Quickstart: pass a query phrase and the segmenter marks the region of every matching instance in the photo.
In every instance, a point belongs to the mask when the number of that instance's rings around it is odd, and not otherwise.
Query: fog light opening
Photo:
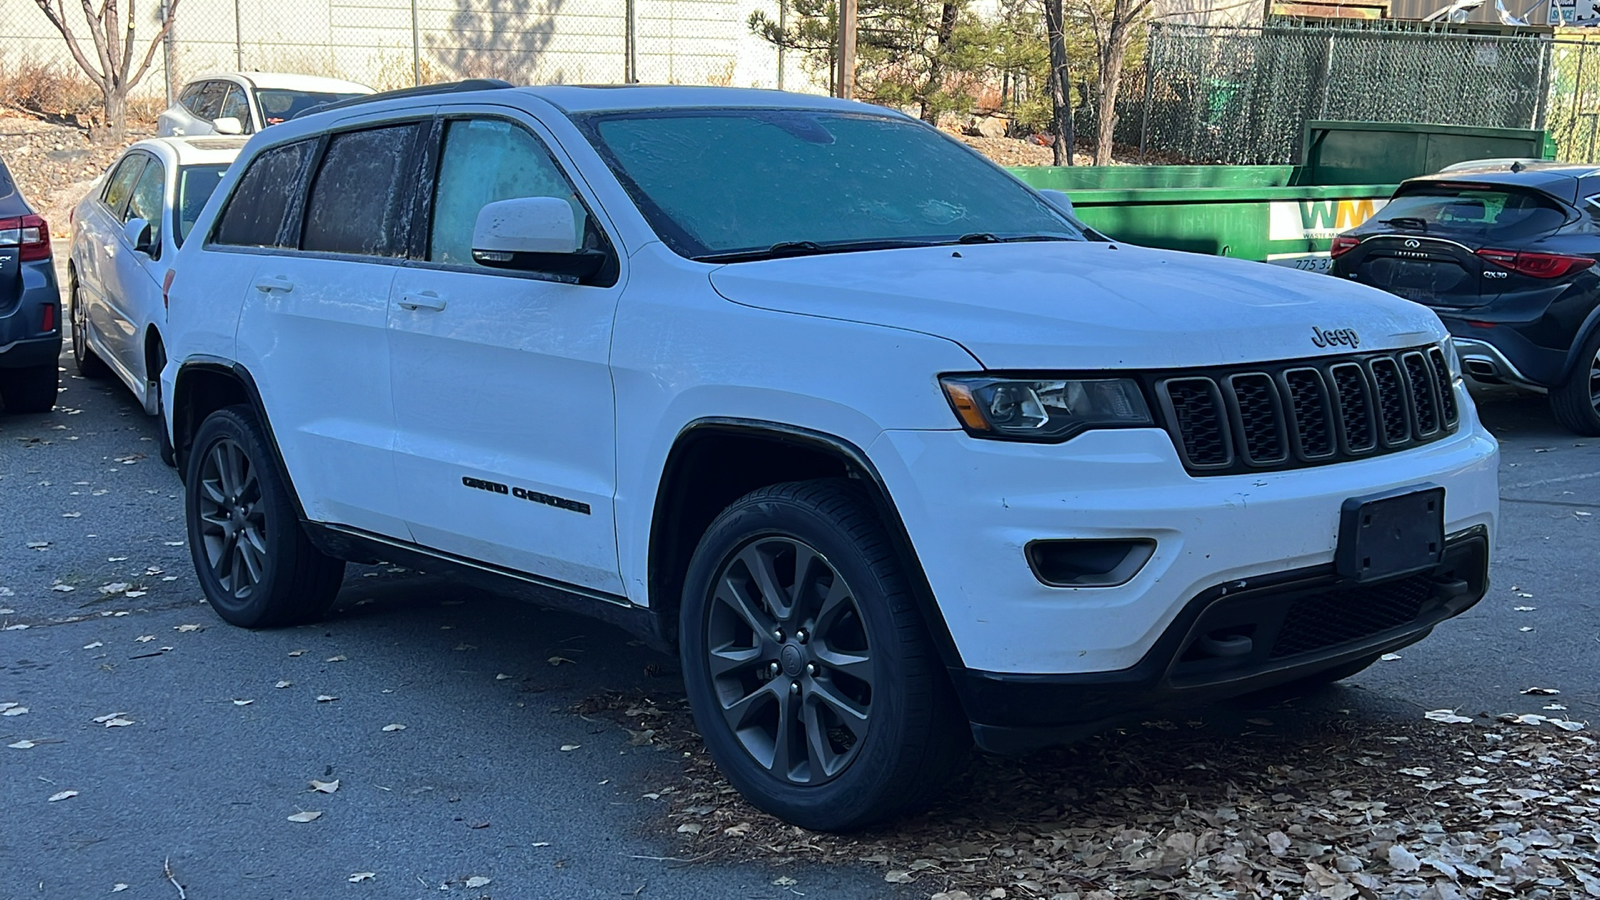
[[[1029,565],[1039,582],[1056,587],[1109,587],[1124,584],[1131,580],[1155,554],[1156,542],[1150,539],[1092,539],[1088,540],[1035,540],[1026,545],[1025,554]]]

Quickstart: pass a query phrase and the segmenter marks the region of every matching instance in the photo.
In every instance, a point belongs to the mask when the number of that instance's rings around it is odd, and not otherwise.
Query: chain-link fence
[[[1320,119],[1521,128],[1543,128],[1553,53],[1567,47],[1546,37],[1481,35],[1412,29],[1282,26],[1228,28],[1155,25],[1150,35],[1145,71],[1126,85],[1118,110],[1118,144],[1139,147],[1144,154],[1195,162],[1263,164],[1296,162],[1305,121]],[[1600,88],[1600,48],[1597,44],[1592,64],[1595,85]]]
[[[198,74],[223,71],[272,71],[336,77],[387,89],[461,78],[494,77],[521,83],[678,83],[778,87],[778,50],[752,34],[744,22],[758,8],[776,17],[779,0],[269,0],[179,0],[170,30],[139,93],[147,97],[167,97]],[[75,70],[65,44],[33,0],[0,0],[0,68],[25,61]],[[155,35],[172,0],[140,4],[134,25],[137,35]],[[66,9],[93,60],[80,12]],[[810,86],[793,83],[803,75],[790,65],[790,88]],[[140,55],[150,38],[140,39]]]

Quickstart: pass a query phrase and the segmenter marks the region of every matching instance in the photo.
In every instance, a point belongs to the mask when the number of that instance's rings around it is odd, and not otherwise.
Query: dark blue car
[[[48,224],[27,204],[4,165],[0,161],[0,402],[11,413],[41,413],[53,409],[59,385],[58,358],[62,344],[60,298],[54,269]]]
[[[1482,382],[1507,384],[1548,393],[1555,418],[1567,429],[1583,435],[1600,435],[1600,265],[1600,169],[1592,165],[1505,161],[1474,167],[1461,166],[1403,183],[1388,204],[1364,224],[1334,239],[1332,274],[1386,290],[1432,308],[1450,330],[1467,374]]]

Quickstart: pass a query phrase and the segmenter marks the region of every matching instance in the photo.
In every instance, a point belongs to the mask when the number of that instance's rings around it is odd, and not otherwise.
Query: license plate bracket
[[[1370,582],[1412,574],[1437,566],[1442,561],[1444,548],[1444,487],[1424,485],[1372,495],[1347,499],[1342,506],[1340,531],[1335,560],[1336,574],[1358,582]]]

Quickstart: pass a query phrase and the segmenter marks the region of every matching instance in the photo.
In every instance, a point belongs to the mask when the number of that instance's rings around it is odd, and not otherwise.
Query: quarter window
[[[102,198],[107,207],[116,215],[120,217],[124,206],[133,188],[147,157],[141,153],[133,153],[123,158],[109,178]]]
[[[285,222],[293,199],[299,196],[301,180],[313,145],[310,140],[266,150],[254,159],[240,179],[221,216],[214,239],[219,244],[262,247],[287,246],[282,240]]]
[[[201,119],[210,120],[217,118],[230,83],[221,81],[206,82],[202,89],[196,106],[193,110],[194,114]]]
[[[529,197],[552,197],[566,200],[572,205],[579,239],[592,248],[601,246],[598,232],[589,227],[587,212],[573,187],[543,145],[533,135],[507,121],[495,119],[454,120],[448,124],[437,183],[428,258],[432,261],[462,265],[476,265],[471,256],[471,239],[479,211],[489,203],[507,199]]]
[[[409,124],[336,134],[330,140],[308,199],[301,249],[309,251],[399,258],[406,252],[408,185],[415,179],[407,177],[420,124]]]

